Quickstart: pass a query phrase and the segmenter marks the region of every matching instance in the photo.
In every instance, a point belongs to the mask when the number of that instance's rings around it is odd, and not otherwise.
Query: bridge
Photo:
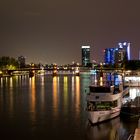
[[[28,74],[31,75],[29,74],[33,75],[34,72],[34,74],[37,73],[44,73],[53,74],[54,71],[59,74],[71,74],[75,73],[75,69],[62,69],[64,70],[60,69],[51,68],[53,69],[44,68],[46,69],[34,68],[21,68],[23,69],[9,70],[2,70],[2,74],[0,74],[0,78],[1,76],[5,76],[20,75],[24,75]]]

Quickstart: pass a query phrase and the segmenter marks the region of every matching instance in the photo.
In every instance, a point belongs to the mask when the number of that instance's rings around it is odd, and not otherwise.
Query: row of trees
[[[124,65],[125,69],[128,70],[140,70],[140,60],[131,60],[127,61]]]
[[[19,64],[18,65],[18,60],[16,60],[16,59],[12,57],[11,57],[4,56],[0,57],[0,69],[2,70],[6,70],[6,69],[10,70],[18,68]]]
[[[15,69],[19,67],[19,64],[18,60],[12,57],[5,56],[1,56],[3,57],[0,57],[0,70],[10,70]],[[127,61],[122,61],[124,62],[120,64],[122,65],[113,64],[115,65],[105,65],[102,67],[107,68],[122,68],[126,70],[140,70],[140,60],[131,60]],[[94,68],[98,67],[97,68],[101,66],[98,66],[98,65]]]
[[[100,69],[102,67],[104,69],[117,69],[132,70],[140,70],[140,60],[128,60],[130,61],[126,61],[122,63],[111,64],[107,64],[97,65],[93,67],[96,69]]]

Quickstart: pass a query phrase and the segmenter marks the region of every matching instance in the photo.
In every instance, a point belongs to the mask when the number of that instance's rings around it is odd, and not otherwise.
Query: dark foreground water
[[[88,124],[87,118],[85,110],[86,104],[86,95],[88,91],[88,86],[90,83],[90,79],[89,75],[83,75],[79,77],[74,76],[70,75],[64,75],[53,77],[50,75],[37,75],[37,76],[30,78],[27,76],[16,76],[9,78],[1,78],[0,81],[0,140],[7,140],[11,139],[16,140],[70,140],[126,140],[129,134],[134,132],[134,130],[137,126],[137,121],[123,121],[118,117],[110,121],[105,122],[98,125],[92,126]]]

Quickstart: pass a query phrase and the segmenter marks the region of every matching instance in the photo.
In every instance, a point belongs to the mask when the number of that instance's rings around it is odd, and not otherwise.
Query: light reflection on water
[[[53,77],[53,102],[52,100],[53,104],[53,112],[55,117],[57,117],[58,113],[58,101],[59,87],[59,83],[58,85],[59,81],[59,77],[55,77],[57,76]]]
[[[11,137],[20,139],[24,138],[25,139],[49,139],[47,138],[55,139],[59,138],[63,140],[63,139],[72,140],[105,140],[103,139],[112,140],[119,138],[126,138],[129,134],[134,132],[135,127],[137,127],[137,122],[125,122],[121,121],[119,117],[107,122],[94,126],[87,126],[87,115],[85,110],[86,104],[86,95],[89,91],[88,87],[91,82],[94,78],[88,75],[76,76],[71,75],[57,76],[53,77],[50,75],[37,75],[37,76],[30,78],[27,76],[17,76],[9,78],[9,77],[0,79],[0,134],[4,137],[8,138]],[[131,88],[130,91],[130,96],[134,96],[139,95],[140,88]],[[10,135],[4,135],[5,133]]]
[[[13,99],[14,98],[13,95],[13,90],[8,90],[10,91],[9,94],[9,111],[12,118],[13,114],[13,110],[14,106]],[[10,78],[10,84],[9,82],[10,88],[13,88],[13,80],[14,79]]]
[[[63,81],[63,86],[64,84],[63,91],[64,94],[63,95],[64,100],[63,98],[64,103],[64,107],[63,105],[64,109],[64,113],[67,114],[68,109],[67,109],[69,104],[68,97],[68,77],[66,76],[62,77],[64,78]]]
[[[41,76],[41,82],[40,80],[41,85],[40,83],[41,89],[40,87],[40,92],[41,96],[40,94],[41,106],[41,110],[42,112],[46,110],[43,110],[46,108],[44,107],[45,101],[45,87],[44,86],[45,82],[44,78],[45,80],[44,76]]]
[[[78,116],[80,112],[80,110],[78,109],[80,105],[80,80],[79,76],[76,76],[76,88],[75,86],[76,90],[75,94],[76,98],[75,96],[76,99],[75,104],[76,112],[77,117]]]
[[[32,93],[30,94],[29,94],[29,98],[30,110],[29,108],[30,112],[30,116],[33,123],[34,122],[36,121],[36,90],[35,81],[35,77],[31,77],[33,78],[29,78],[29,93]]]
[[[111,121],[101,124],[93,126],[87,126],[87,135],[89,139],[90,140],[94,139],[97,140],[104,140],[102,139],[107,140],[119,140],[119,131],[118,133],[120,126],[120,118],[118,117],[116,118]],[[99,133],[100,131],[100,135]]]

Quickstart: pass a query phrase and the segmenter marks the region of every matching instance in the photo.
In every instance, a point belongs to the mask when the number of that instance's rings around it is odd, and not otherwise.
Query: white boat
[[[86,108],[88,115],[88,120],[93,124],[98,123],[111,119],[120,115],[120,112],[122,104],[122,100],[123,94],[124,94],[128,93],[128,89],[127,87],[124,91],[122,84],[121,84],[117,87],[119,88],[115,88],[115,86],[97,86],[91,85],[90,88],[90,92],[87,96],[87,110]]]
[[[124,79],[124,85],[134,87],[139,87],[140,85],[140,75],[135,75],[131,76],[125,76]]]

